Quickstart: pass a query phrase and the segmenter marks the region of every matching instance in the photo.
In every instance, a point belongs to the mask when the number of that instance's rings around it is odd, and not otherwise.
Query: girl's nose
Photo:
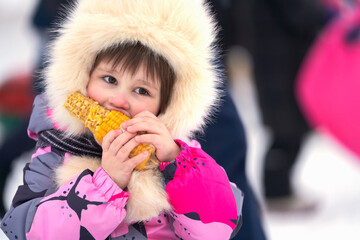
[[[113,106],[117,108],[124,109],[128,110],[130,106],[127,97],[126,98],[125,94],[116,94],[118,95],[109,98],[109,103]]]

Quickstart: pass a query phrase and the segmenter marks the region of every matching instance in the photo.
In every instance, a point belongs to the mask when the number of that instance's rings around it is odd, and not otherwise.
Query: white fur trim
[[[88,169],[94,172],[101,166],[100,160],[96,158],[72,156],[73,157],[66,158],[68,159],[66,163],[62,165],[55,169],[55,181],[57,184],[58,188],[62,186],[84,171],[86,169]]]
[[[172,207],[168,201],[167,195],[163,186],[163,181],[161,173],[157,166],[155,166],[144,171],[134,171],[128,185],[129,199],[127,205],[126,204],[127,214],[125,219],[128,223],[148,220],[159,215],[160,213],[170,211]],[[63,185],[78,175],[86,169],[89,169],[94,172],[102,165],[99,159],[88,157],[78,157],[74,156],[69,158],[66,163],[55,170],[55,177],[58,187]]]
[[[129,223],[133,222],[142,221],[148,220],[154,217],[157,217],[160,213],[169,211],[172,209],[170,204],[168,201],[167,194],[164,189],[162,176],[160,171],[157,166],[153,166],[155,167],[142,171],[134,171],[128,185],[129,196],[129,200],[127,204],[127,212],[126,219]]]
[[[54,120],[67,129],[68,134],[77,134],[83,132],[84,128],[80,121],[70,116],[62,105],[69,94],[78,90],[85,94],[89,76],[89,72],[96,55],[100,50],[118,43],[139,41],[167,59],[175,71],[176,75],[175,89],[168,108],[164,114],[159,117],[168,128],[173,138],[188,139],[193,131],[201,129],[210,115],[212,107],[217,104],[218,92],[216,87],[220,80],[217,76],[216,69],[213,65],[214,53],[213,45],[216,33],[213,19],[208,8],[202,0],[80,0],[62,27],[59,31],[60,35],[51,48],[48,68],[46,72],[46,89],[50,104],[50,107],[54,109]]]

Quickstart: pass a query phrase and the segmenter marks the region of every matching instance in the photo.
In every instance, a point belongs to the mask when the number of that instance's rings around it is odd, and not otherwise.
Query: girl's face
[[[122,112],[130,118],[141,112],[146,110],[156,115],[159,113],[160,107],[160,85],[158,79],[152,79],[151,74],[147,74],[146,70],[142,63],[134,74],[127,70],[122,70],[120,65],[114,68],[111,61],[102,60],[92,72],[90,78],[87,88],[88,96],[109,110],[114,110]]]

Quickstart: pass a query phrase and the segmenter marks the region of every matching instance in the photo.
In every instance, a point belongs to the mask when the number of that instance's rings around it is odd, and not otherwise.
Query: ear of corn
[[[74,116],[83,122],[87,128],[88,128],[93,132],[96,139],[97,139],[101,144],[105,135],[112,130],[119,129],[121,124],[126,121],[130,119],[129,117],[120,112],[114,110],[110,111],[105,108],[101,106],[95,101],[83,95],[79,92],[74,92],[68,96],[65,102],[64,107]],[[135,167],[136,170],[142,170],[146,168],[148,161],[151,156],[151,161],[158,164],[158,160],[154,156],[155,148],[150,145],[145,143],[141,143],[130,152],[129,158],[133,157],[144,151],[148,151],[149,155],[147,159],[142,162]]]

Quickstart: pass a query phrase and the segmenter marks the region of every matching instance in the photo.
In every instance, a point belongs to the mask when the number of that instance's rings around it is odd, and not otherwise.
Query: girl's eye
[[[116,85],[117,84],[117,80],[113,77],[109,76],[106,76],[102,78],[107,82],[111,84],[115,84]]]
[[[148,91],[146,89],[139,87],[140,88],[136,88],[135,91],[137,93],[141,95],[150,95]]]

